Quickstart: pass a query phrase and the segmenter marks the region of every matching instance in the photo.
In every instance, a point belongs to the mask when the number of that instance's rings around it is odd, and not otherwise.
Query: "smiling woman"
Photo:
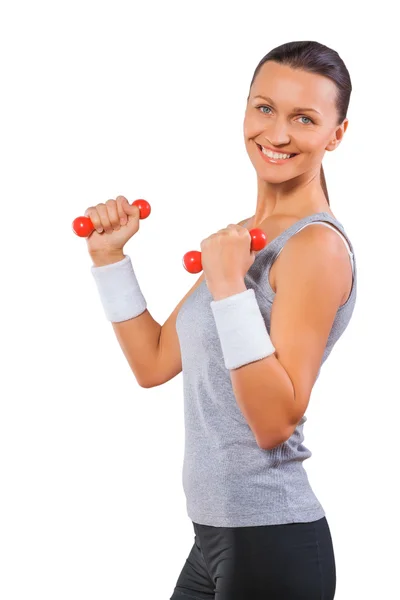
[[[205,282],[194,289],[181,305],[176,323],[182,358],[185,407],[185,450],[183,478],[188,514],[194,525],[195,541],[176,584],[171,600],[202,598],[226,600],[256,600],[267,597],[294,600],[298,598],[333,600],[336,586],[335,555],[325,511],[311,488],[302,463],[312,454],[302,443],[306,408],[322,366],[351,319],[356,299],[357,273],[353,247],[343,227],[331,211],[322,166],[324,153],[338,148],[348,125],[346,115],[351,89],[350,77],[338,53],[316,42],[292,42],[274,49],[259,62],[251,83],[243,126],[246,149],[257,174],[257,201],[254,216],[236,226],[231,225],[203,241]],[[247,238],[239,227],[260,227],[266,234],[268,245],[250,260]]]
[[[183,377],[185,444],[182,478],[188,515],[194,526],[195,542],[178,578],[171,600],[215,599],[222,600],[259,600],[267,598],[333,600],[336,583],[335,559],[330,531],[324,509],[311,488],[303,463],[312,454],[304,445],[303,427],[312,390],[325,361],[349,324],[356,301],[357,271],[353,246],[342,225],[331,212],[321,164],[324,154],[339,147],[347,127],[346,114],[351,88],[348,72],[337,52],[312,41],[283,44],[266,55],[255,70],[248,97],[243,127],[246,149],[257,175],[257,198],[254,217],[218,231],[202,242],[203,275],[180,302],[162,327],[151,317],[128,256],[108,256],[105,264],[91,268],[106,306],[113,306],[108,315],[126,357],[141,386],[148,388],[163,384],[182,371]],[[258,254],[251,252],[251,237],[245,227],[263,229],[268,243]],[[98,207],[106,225],[110,219],[120,228],[115,202]]]

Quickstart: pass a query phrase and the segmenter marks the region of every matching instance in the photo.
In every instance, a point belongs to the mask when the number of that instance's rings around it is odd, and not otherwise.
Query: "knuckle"
[[[106,207],[104,205],[98,207],[99,221],[102,227],[107,231],[109,228],[109,219]]]
[[[90,219],[93,224],[96,228],[100,226],[101,226],[101,222],[98,213],[93,212],[90,216]]]
[[[120,227],[119,217],[118,213],[116,209],[118,205],[114,199],[110,199],[106,201],[108,222],[106,228],[106,232],[110,232],[114,229],[119,229]]]
[[[122,201],[123,196],[118,196],[117,199],[117,210],[118,214],[121,219],[124,219],[126,215]]]
[[[125,196],[121,195],[120,195],[116,197],[116,200],[119,205],[121,205],[124,201],[128,202]]]

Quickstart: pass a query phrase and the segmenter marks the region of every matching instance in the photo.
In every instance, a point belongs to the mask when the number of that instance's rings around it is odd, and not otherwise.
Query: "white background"
[[[152,315],[161,325],[195,281],[181,264],[183,254],[213,232],[254,214],[256,203],[256,175],[245,150],[242,127],[250,80],[260,59],[275,46],[295,40],[316,40],[337,50],[348,68],[354,85],[348,114],[349,126],[339,150],[325,155],[324,166],[332,209],[354,244],[358,268],[358,298],[352,321],[322,369],[307,412],[305,443],[314,455],[304,464],[314,490],[327,513],[337,557],[337,600],[398,597],[398,475],[399,363],[398,270],[399,194],[399,97],[395,92],[399,58],[394,15],[388,1],[369,6],[344,3],[192,2],[2,2],[0,16],[1,84],[1,283],[0,526],[0,596],[2,600],[50,600],[169,599],[194,538],[181,483],[184,440],[182,374],[159,388],[143,389],[136,383],[102,308],[92,275],[85,241],[72,234],[71,221],[88,207],[123,193],[130,201],[146,198],[153,212],[126,246]]]

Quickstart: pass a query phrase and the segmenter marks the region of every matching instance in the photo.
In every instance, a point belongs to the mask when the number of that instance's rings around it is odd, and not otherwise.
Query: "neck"
[[[301,218],[310,214],[321,212],[327,212],[332,214],[327,200],[321,186],[318,172],[318,176],[314,175],[306,181],[296,183],[292,180],[281,184],[272,184],[258,178],[257,204],[255,213],[252,219],[255,226],[271,216],[278,216],[292,218]]]

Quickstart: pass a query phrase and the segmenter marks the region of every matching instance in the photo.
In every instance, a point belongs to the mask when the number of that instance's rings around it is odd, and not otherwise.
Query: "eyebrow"
[[[314,112],[318,114],[322,114],[320,112],[312,108],[296,107],[294,107],[293,110],[295,112],[309,111]],[[253,97],[256,98],[262,98],[268,102],[273,106],[275,106],[271,98],[261,95],[257,95]]]

